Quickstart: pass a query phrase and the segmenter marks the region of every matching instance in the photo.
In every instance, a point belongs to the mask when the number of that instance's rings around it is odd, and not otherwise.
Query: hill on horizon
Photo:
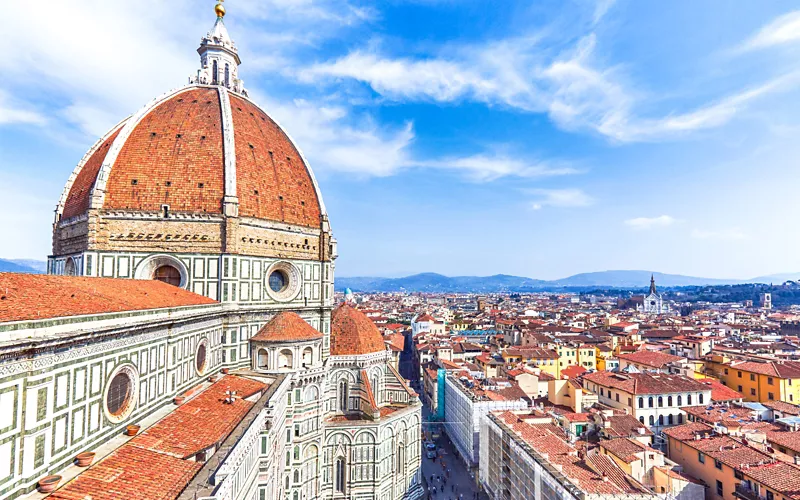
[[[464,292],[487,293],[540,291],[562,288],[598,287],[643,289],[648,287],[651,275],[655,277],[657,286],[665,287],[730,285],[745,283],[781,283],[785,281],[800,279],[800,273],[785,273],[742,280],[707,278],[640,270],[611,270],[597,272],[581,273],[558,280],[545,280],[506,275],[497,275],[484,277],[472,276],[462,276],[450,277],[436,273],[422,273],[400,278],[362,277],[345,277],[335,278],[336,290],[350,289],[363,292],[399,292],[403,291],[424,292]]]

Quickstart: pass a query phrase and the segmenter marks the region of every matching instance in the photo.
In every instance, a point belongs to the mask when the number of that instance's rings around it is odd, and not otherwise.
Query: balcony
[[[764,498],[760,497],[754,490],[745,483],[740,483],[736,485],[734,495],[736,497],[745,500],[764,500]]]

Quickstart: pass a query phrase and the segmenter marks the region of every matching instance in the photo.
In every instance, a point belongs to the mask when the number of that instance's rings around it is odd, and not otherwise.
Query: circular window
[[[153,275],[153,279],[175,286],[180,286],[182,279],[180,271],[171,265],[163,265],[155,269]]]
[[[279,293],[285,290],[288,285],[288,278],[285,272],[281,270],[275,270],[270,274],[269,279],[269,286],[272,291],[276,293]]]
[[[198,346],[195,357],[195,367],[198,374],[201,375],[205,372],[207,363],[207,343],[206,339],[202,339]]]
[[[651,301],[650,304],[650,305],[654,305],[652,306],[656,305],[656,302],[655,301]]]
[[[288,262],[278,262],[271,265],[266,271],[264,287],[267,295],[274,300],[280,302],[288,302],[295,299],[300,292],[302,284],[302,277],[300,271],[292,264]]]
[[[132,365],[125,364],[121,366],[114,371],[111,375],[105,391],[105,398],[104,398],[106,414],[110,421],[117,423],[128,417],[135,407],[137,396],[137,375],[136,368]]]

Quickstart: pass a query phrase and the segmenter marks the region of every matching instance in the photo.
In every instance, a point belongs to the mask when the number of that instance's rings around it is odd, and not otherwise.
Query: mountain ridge
[[[626,288],[645,288],[649,286],[650,277],[654,276],[657,286],[671,287],[684,286],[711,286],[756,283],[768,284],[800,279],[800,273],[784,273],[740,280],[730,279],[707,278],[640,270],[609,270],[596,272],[581,273],[557,280],[545,280],[501,274],[490,276],[459,276],[449,277],[441,274],[429,272],[398,278],[364,277],[340,277],[335,280],[336,290],[343,290],[347,288],[362,292],[399,292],[403,291],[428,292],[466,292],[485,293],[508,292],[541,291],[549,289],[591,287]]]

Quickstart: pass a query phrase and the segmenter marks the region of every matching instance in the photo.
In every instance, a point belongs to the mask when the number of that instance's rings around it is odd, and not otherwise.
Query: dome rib
[[[297,314],[293,312],[286,311],[278,314],[262,327],[256,335],[251,338],[251,341],[264,342],[279,342],[308,341],[319,340],[323,338],[322,334],[310,325]]]
[[[377,353],[386,351],[386,345],[375,323],[360,311],[345,303],[336,308],[332,313],[331,330],[331,339],[330,354],[336,356],[363,355]]]

